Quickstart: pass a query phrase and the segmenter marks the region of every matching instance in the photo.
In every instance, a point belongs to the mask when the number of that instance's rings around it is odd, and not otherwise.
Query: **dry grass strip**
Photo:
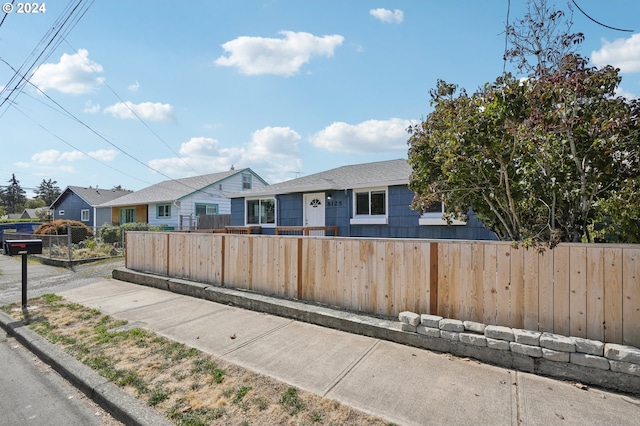
[[[95,370],[100,374],[159,411],[177,425],[189,426],[222,424],[227,425],[365,425],[382,426],[390,423],[332,400],[302,391],[266,376],[258,374],[140,328],[129,328],[126,322],[104,315],[100,311],[69,302],[56,295],[48,294],[30,301],[30,306],[38,306],[25,317],[17,304],[1,307],[4,311],[18,320],[26,321],[29,327]]]

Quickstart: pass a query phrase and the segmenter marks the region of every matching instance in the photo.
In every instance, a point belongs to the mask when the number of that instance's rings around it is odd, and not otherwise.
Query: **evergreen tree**
[[[50,206],[57,198],[61,193],[60,187],[56,186],[57,182],[50,179],[47,181],[43,179],[42,183],[35,189],[36,198],[43,200],[46,204],[46,206]]]
[[[0,197],[3,205],[9,214],[18,213],[22,211],[27,200],[25,192],[21,187],[18,180],[16,179],[15,174],[12,174],[12,178],[8,181],[9,185],[0,191]]]

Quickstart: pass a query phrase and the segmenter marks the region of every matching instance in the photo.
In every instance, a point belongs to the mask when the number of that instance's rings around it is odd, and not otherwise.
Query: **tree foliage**
[[[526,75],[539,75],[557,71],[561,66],[563,60],[566,56],[576,54],[578,47],[584,40],[584,34],[580,32],[572,32],[572,9],[568,16],[565,12],[554,7],[549,7],[546,0],[529,0],[527,4],[527,11],[524,17],[516,20],[513,24],[507,24],[505,31],[509,45],[504,54],[504,59],[515,64],[518,70]]]
[[[600,68],[589,67],[586,59],[575,53],[585,35],[571,32],[571,20],[562,11],[547,7],[546,0],[530,0],[525,17],[506,27],[506,36],[511,45],[505,52],[504,59],[513,62],[518,70],[529,74],[520,80],[507,72],[470,95],[465,90],[441,80],[430,93],[433,110],[421,124],[409,127],[409,161],[413,169],[409,187],[416,193],[411,207],[423,212],[433,203],[444,201],[447,219],[464,217],[470,207],[482,222],[504,240],[550,242],[552,246],[561,241],[592,241],[597,240],[638,242],[640,238],[640,202],[635,195],[640,188],[640,162],[639,133],[640,101],[616,96],[615,91],[621,80],[618,69],[608,66]]]
[[[58,181],[47,180],[43,179],[41,184],[35,189],[36,198],[43,200],[46,204],[46,206],[50,206],[58,197],[61,193],[60,188],[56,185]]]
[[[3,206],[9,214],[18,213],[22,211],[27,200],[25,192],[20,185],[14,174],[13,173],[11,179],[8,181],[9,185],[1,189],[0,190],[0,198]]]
[[[557,71],[524,80],[506,74],[471,95],[441,80],[431,94],[434,111],[420,124],[410,128],[409,159],[413,169],[409,187],[416,193],[412,206],[422,212],[431,204],[442,200],[450,216],[463,216],[471,207],[481,220],[502,239],[560,242],[590,240],[589,227],[607,218],[620,224],[619,212],[615,211],[616,198],[632,192],[639,178],[638,121],[639,103],[615,96],[614,91],[620,81],[618,70],[608,66],[601,69],[588,67],[584,59],[576,55],[567,55]],[[629,213],[627,222],[633,222],[633,212]]]

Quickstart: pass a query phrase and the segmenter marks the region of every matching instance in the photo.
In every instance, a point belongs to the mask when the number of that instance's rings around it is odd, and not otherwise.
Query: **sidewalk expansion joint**
[[[254,343],[290,325],[296,321],[290,320],[285,323],[271,329],[262,334],[255,337],[227,351],[220,354],[219,357],[225,357],[230,354],[236,351]]]
[[[326,397],[352,370],[366,358],[381,341],[381,340],[375,338],[375,341],[364,350],[362,354],[340,372],[332,381],[328,387],[321,395],[322,397]]]

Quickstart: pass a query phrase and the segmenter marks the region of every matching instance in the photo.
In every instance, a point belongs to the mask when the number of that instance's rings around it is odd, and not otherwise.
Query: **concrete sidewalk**
[[[168,338],[198,349],[225,360],[275,378],[296,387],[330,398],[403,425],[461,425],[480,424],[503,425],[583,425],[588,424],[611,425],[640,425],[640,400],[633,397],[594,389],[582,390],[572,384],[412,347],[256,312],[127,282],[109,279],[58,293],[67,299],[139,325]]]

